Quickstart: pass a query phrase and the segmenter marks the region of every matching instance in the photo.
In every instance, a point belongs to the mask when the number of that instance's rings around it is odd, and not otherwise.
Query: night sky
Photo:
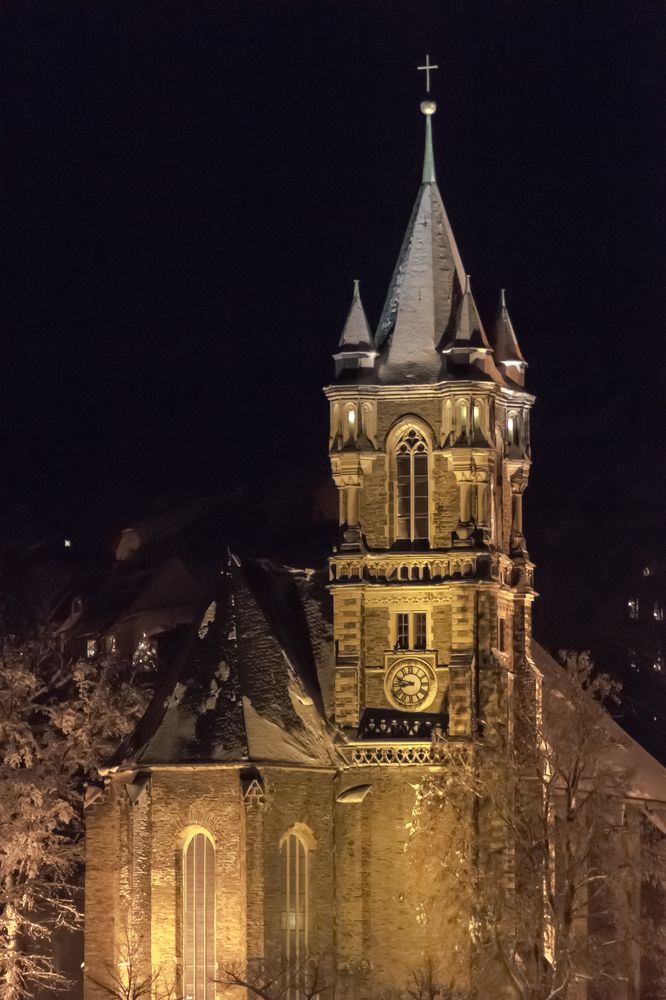
[[[528,543],[538,566],[537,632],[551,645],[604,648],[605,627],[643,553],[664,543],[664,225],[666,16],[661,2],[314,2],[41,2],[5,3],[0,64],[2,104],[2,343],[0,407],[1,497],[8,524],[19,508],[27,519],[58,511],[84,534],[93,520],[136,517],[159,501],[239,488],[271,509],[286,510],[291,497],[302,496],[302,511],[328,474],[326,404],[320,388],[330,380],[335,347],[357,277],[372,326],[376,323],[419,183],[423,140],[423,75],[415,71],[427,51],[440,67],[433,84],[438,181],[479,304],[488,326],[502,285],[529,369],[528,386],[538,397],[533,420],[534,466],[525,504]]]

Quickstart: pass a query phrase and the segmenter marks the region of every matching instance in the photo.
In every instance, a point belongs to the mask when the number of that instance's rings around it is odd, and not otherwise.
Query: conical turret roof
[[[359,281],[355,280],[352,301],[338,346],[338,351],[360,351],[374,351],[374,344],[373,339],[361,299],[359,285]]]
[[[500,295],[500,303],[494,327],[494,351],[496,363],[511,362],[527,365],[519,346],[514,328],[506,304],[505,290],[502,289]]]
[[[482,324],[471,290],[470,276],[466,275],[465,290],[457,312],[452,338],[442,349],[444,353],[464,351],[489,352],[491,349]]]
[[[359,281],[355,280],[352,301],[338,346],[338,350],[333,356],[335,364],[335,370],[336,378],[357,378],[371,375],[372,370],[377,353],[360,296]]]

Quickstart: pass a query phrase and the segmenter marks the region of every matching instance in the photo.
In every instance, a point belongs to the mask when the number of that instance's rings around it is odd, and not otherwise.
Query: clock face
[[[393,665],[387,677],[386,689],[389,699],[396,707],[406,710],[418,710],[427,706],[434,698],[436,691],[436,679],[430,667],[422,661],[412,658],[404,658]]]

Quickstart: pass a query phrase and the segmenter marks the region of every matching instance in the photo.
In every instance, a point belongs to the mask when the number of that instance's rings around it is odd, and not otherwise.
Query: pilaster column
[[[508,463],[509,468],[511,492],[512,514],[510,545],[510,555],[523,557],[527,556],[527,549],[523,529],[522,499],[528,483],[529,466],[522,463]]]
[[[347,499],[347,523],[349,527],[357,527],[359,524],[359,495],[360,485],[357,483],[351,483],[346,487]]]
[[[264,835],[266,794],[261,776],[241,777],[241,788],[245,810],[245,827],[246,881],[247,959],[248,973],[250,977],[260,972],[265,959],[264,870]]]

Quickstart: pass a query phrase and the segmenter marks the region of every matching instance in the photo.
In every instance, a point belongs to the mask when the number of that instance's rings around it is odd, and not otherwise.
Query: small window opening
[[[630,598],[627,603],[629,615],[630,619],[638,619],[639,615],[639,598]]]
[[[421,650],[425,650],[427,643],[426,616],[425,612],[416,612],[414,615],[414,649]]]
[[[499,651],[504,652],[506,651],[506,623],[504,617],[498,617],[498,647]]]

